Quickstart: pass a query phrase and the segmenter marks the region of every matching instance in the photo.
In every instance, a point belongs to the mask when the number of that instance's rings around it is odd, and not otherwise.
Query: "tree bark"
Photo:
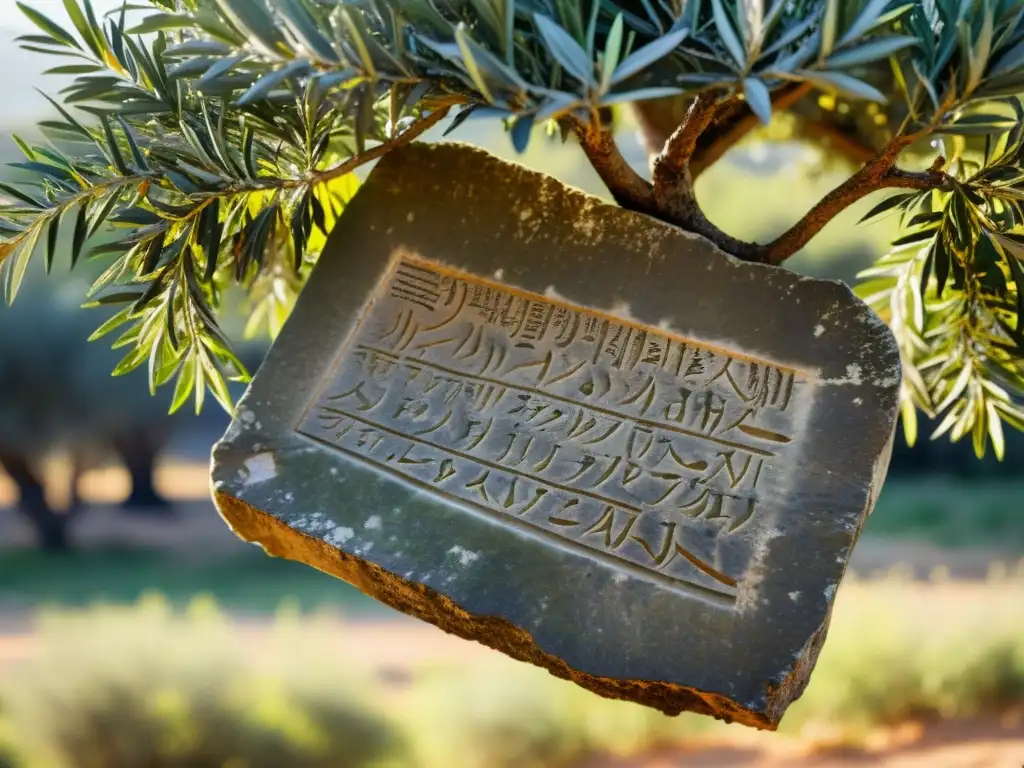
[[[778,266],[805,246],[828,222],[868,194],[883,189],[925,190],[942,188],[951,182],[942,170],[945,160],[939,159],[927,172],[915,173],[902,170],[896,164],[901,152],[924,134],[896,134],[847,180],[827,195],[782,236],[767,244],[742,241],[725,233],[706,217],[696,198],[693,184],[699,169],[715,161],[756,126],[757,121],[746,104],[734,97],[717,99],[714,91],[702,91],[693,98],[640,102],[635,107],[650,154],[653,184],[640,176],[625,162],[609,129],[577,121],[572,126],[587,157],[619,205],[701,235],[740,260]],[[805,83],[782,87],[773,97],[773,107],[781,109],[793,108],[810,89]]]
[[[797,104],[811,89],[802,83],[779,90],[772,98],[775,111],[792,111],[797,119],[793,138],[823,145],[858,166],[865,164],[877,155],[882,146],[873,146],[830,122],[808,119],[807,111]],[[691,163],[691,172],[695,180],[758,126],[759,122],[743,101],[735,101],[717,115],[713,124],[697,145]],[[672,97],[658,100],[636,102],[633,107],[645,149],[652,160],[660,153],[668,140],[685,118],[691,97]]]
[[[873,159],[864,165],[859,171],[829,193],[798,222],[775,240],[761,249],[763,263],[778,265],[801,249],[834,218],[850,206],[873,192],[883,189],[901,189],[922,190],[939,188],[948,182],[948,177],[939,170],[944,161],[940,159],[929,171],[919,173],[903,171],[895,166],[900,153],[917,139],[916,135],[909,134],[896,137]]]
[[[72,513],[63,514],[53,509],[46,499],[44,483],[27,458],[19,455],[3,454],[0,458],[0,464],[15,484],[18,490],[17,507],[33,527],[38,547],[45,552],[56,553],[67,553],[71,548],[69,529],[74,516]]]
[[[114,440],[114,447],[129,474],[131,482],[131,490],[128,497],[121,505],[126,511],[138,513],[170,513],[173,507],[170,501],[160,494],[156,488],[155,475],[158,458],[166,442],[166,435],[154,433],[150,430],[145,430],[123,435]]]

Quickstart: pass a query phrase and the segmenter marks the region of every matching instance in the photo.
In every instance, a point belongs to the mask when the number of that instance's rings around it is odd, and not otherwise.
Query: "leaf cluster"
[[[896,195],[881,202],[865,219],[899,213],[905,231],[889,254],[860,276],[865,279],[857,291],[894,328],[904,359],[903,422],[908,441],[913,444],[917,437],[917,409],[941,421],[931,437],[949,434],[954,442],[970,435],[979,458],[985,455],[989,440],[998,458],[1004,458],[1003,423],[1024,430],[1024,410],[1019,401],[1024,385],[1024,234],[1019,231],[1024,221],[1024,172],[1019,168],[1024,157],[1024,106],[1013,100],[1014,116],[979,115],[964,124],[971,129],[989,125],[982,154],[977,158],[963,157],[950,165],[947,188]]]
[[[906,233],[887,257],[867,274],[862,292],[895,328],[907,363],[905,423],[912,438],[915,408],[943,417],[942,429],[957,439],[971,433],[980,453],[989,441],[1002,453],[1002,424],[1023,425],[1021,254],[1024,249],[1022,115],[1016,95],[1024,91],[1024,6],[1017,0],[322,0],[150,0],[99,18],[88,0],[62,0],[66,18],[54,19],[19,1],[38,31],[19,40],[24,47],[59,59],[51,72],[74,78],[53,102],[55,118],[41,123],[47,146],[22,146],[31,183],[0,186],[8,201],[0,210],[0,254],[9,298],[13,298],[34,252],[53,264],[61,231],[71,240],[71,260],[96,257],[109,266],[93,287],[93,302],[121,307],[96,335],[119,332],[115,344],[127,350],[117,373],[147,365],[152,388],[175,381],[175,408],[209,390],[227,406],[225,380],[246,376],[216,321],[226,291],[237,285],[252,298],[250,331],[277,331],[340,212],[355,190],[354,170],[455,112],[449,130],[476,116],[504,120],[516,147],[524,150],[538,127],[566,132],[569,125],[598,125],[608,107],[644,100],[705,96],[729,114],[744,106],[763,124],[771,121],[778,96],[798,84],[816,99],[878,105],[891,147],[943,143],[926,178],[880,174],[882,186],[907,186],[873,213],[900,213]]]
[[[53,105],[60,118],[40,124],[50,146],[21,145],[26,159],[14,167],[35,177],[29,186],[0,185],[11,201],[0,210],[6,296],[14,300],[33,254],[41,251],[49,270],[63,235],[70,238],[71,265],[83,257],[110,262],[89,291],[90,305],[116,305],[122,308],[96,331],[94,339],[118,331],[114,346],[127,350],[114,375],[148,366],[151,390],[175,380],[173,410],[193,396],[198,410],[207,390],[230,409],[226,380],[244,380],[247,374],[221,330],[216,315],[226,289],[239,284],[252,298],[250,331],[265,327],[276,333],[337,216],[354,191],[355,181],[348,172],[322,176],[317,172],[357,153],[358,145],[382,133],[384,121],[374,112],[372,125],[358,138],[319,84],[311,82],[291,93],[290,100],[238,105],[224,96],[200,92],[175,72],[172,40],[163,33],[148,41],[126,31],[127,9],[101,24],[87,1],[81,6],[70,0],[66,3],[74,33],[27,7],[22,8],[47,36],[29,35],[21,43],[78,61],[51,71],[77,75]]]

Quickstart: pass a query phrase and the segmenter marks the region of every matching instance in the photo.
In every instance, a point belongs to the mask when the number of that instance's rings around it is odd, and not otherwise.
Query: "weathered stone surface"
[[[283,333],[245,396],[231,429],[214,451],[214,491],[220,511],[237,534],[276,555],[299,560],[344,579],[390,606],[549,670],[603,695],[634,700],[672,714],[688,710],[771,729],[803,690],[823,641],[834,596],[860,529],[885,476],[894,430],[900,374],[898,351],[887,328],[842,285],[735,261],[701,239],[615,207],[468,147],[415,145],[384,159],[346,212]]]

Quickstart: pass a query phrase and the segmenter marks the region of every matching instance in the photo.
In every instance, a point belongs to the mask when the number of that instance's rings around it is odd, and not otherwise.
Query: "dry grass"
[[[256,662],[244,652],[239,633],[211,603],[197,600],[185,614],[174,614],[162,600],[151,598],[134,608],[99,608],[84,612],[42,616],[39,629],[41,647],[33,660],[10,676],[3,690],[10,725],[21,760],[16,768],[327,768],[359,768],[394,763],[402,753],[400,734],[366,693],[373,688],[355,665],[338,658],[332,662],[314,642],[316,632],[290,633],[287,624],[279,625],[274,652]]]

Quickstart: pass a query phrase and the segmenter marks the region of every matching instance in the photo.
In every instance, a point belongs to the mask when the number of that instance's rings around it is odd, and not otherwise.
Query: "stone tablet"
[[[885,476],[896,422],[901,371],[891,331],[841,283],[802,278],[785,270],[735,261],[701,238],[612,206],[470,147],[412,145],[383,159],[343,215],[291,318],[239,406],[237,417],[214,453],[214,487],[218,509],[237,534],[278,556],[299,560],[341,578],[398,610],[537,665],[605,696],[633,700],[671,714],[687,710],[770,729],[803,690],[824,639],[832,603],[855,541]]]

